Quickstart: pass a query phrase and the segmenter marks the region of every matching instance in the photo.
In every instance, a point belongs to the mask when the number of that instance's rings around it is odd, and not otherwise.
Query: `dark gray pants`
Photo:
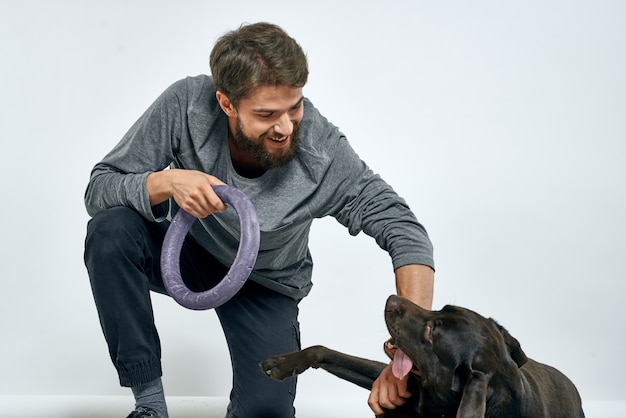
[[[162,376],[160,342],[154,323],[150,290],[166,294],[160,272],[160,256],[162,243],[168,224],[149,222],[132,209],[118,207],[97,213],[89,222],[85,246],[85,260],[100,321],[113,363],[117,370],[121,386],[138,386]],[[272,381],[260,371],[259,364],[266,356],[300,350],[298,315],[298,301],[248,281],[236,296],[216,310],[227,340],[233,371],[233,387],[231,393],[228,417],[294,417],[295,378],[280,382]],[[182,249],[180,263],[181,275],[187,286],[194,291],[202,291],[210,288],[223,277],[227,269],[191,239],[186,239]]]

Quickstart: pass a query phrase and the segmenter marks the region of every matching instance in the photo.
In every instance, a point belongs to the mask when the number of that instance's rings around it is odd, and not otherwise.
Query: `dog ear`
[[[511,357],[518,366],[519,367],[523,366],[528,360],[528,359],[521,347],[519,341],[511,335],[509,333],[505,328],[492,319],[492,321],[502,335],[508,351]]]
[[[478,371],[471,371],[464,386],[461,400],[456,417],[459,418],[484,418],[486,411],[486,405],[488,390],[488,378],[485,373]]]
[[[459,365],[454,371],[450,390],[456,393],[460,393],[465,385],[471,372],[467,366],[463,365]]]

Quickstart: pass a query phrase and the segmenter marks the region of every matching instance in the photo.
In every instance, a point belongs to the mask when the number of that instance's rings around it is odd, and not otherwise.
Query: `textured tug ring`
[[[180,272],[180,254],[185,237],[196,218],[184,210],[179,208],[166,233],[163,244],[161,256],[161,267],[164,284],[170,296],[179,304],[189,309],[196,310],[205,310],[219,307],[235,295],[241,288],[251,273],[258,254],[260,242],[260,231],[256,212],[252,204],[245,194],[232,186],[224,185],[213,186],[213,188],[218,197],[224,202],[232,206],[239,216],[241,235],[238,251],[231,267],[224,277],[217,285],[210,289],[202,292],[194,292],[187,288],[182,279]]]

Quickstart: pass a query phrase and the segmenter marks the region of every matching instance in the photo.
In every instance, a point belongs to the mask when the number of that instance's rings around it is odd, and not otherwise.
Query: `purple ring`
[[[225,303],[239,291],[251,273],[257,258],[260,244],[260,231],[256,212],[252,204],[245,194],[236,188],[228,185],[220,185],[212,187],[221,200],[234,208],[239,217],[241,233],[239,247],[234,261],[229,270],[221,281],[211,289],[201,292],[194,292],[188,289],[182,279],[180,272],[180,254],[184,240],[192,224],[197,218],[182,209],[178,210],[167,231],[163,243],[161,257],[161,267],[164,284],[170,296],[179,304],[189,309],[196,310],[205,310],[218,307]]]

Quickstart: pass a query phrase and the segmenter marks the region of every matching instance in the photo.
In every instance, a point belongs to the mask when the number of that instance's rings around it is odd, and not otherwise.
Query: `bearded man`
[[[232,299],[216,309],[231,354],[233,385],[226,417],[294,417],[295,378],[280,383],[263,376],[258,364],[268,356],[300,349],[298,303],[311,291],[312,259],[307,245],[312,220],[332,215],[354,235],[362,231],[371,236],[391,257],[398,294],[426,308],[431,308],[434,282],[432,246],[426,232],[404,200],[357,156],[342,133],[324,118],[302,92],[308,77],[307,59],[299,44],[276,25],[257,22],[227,33],[217,40],[210,57],[211,75],[190,76],[173,84],[150,106],[115,147],[93,168],[84,199],[90,216],[85,246],[85,261],[102,329],[121,385],[132,388],[136,408],[127,418],[168,417],[163,391],[160,342],[154,322],[150,291],[166,294],[159,263],[162,244],[170,219],[180,207],[199,219],[190,230],[180,255],[180,273],[188,288],[198,292],[212,288],[224,275],[235,257],[240,233],[237,214],[220,200],[211,187],[227,183],[248,195],[258,214],[261,240],[256,263],[248,281]],[[406,382],[395,378],[388,367],[376,382],[368,401],[375,413],[402,403],[406,393]]]

